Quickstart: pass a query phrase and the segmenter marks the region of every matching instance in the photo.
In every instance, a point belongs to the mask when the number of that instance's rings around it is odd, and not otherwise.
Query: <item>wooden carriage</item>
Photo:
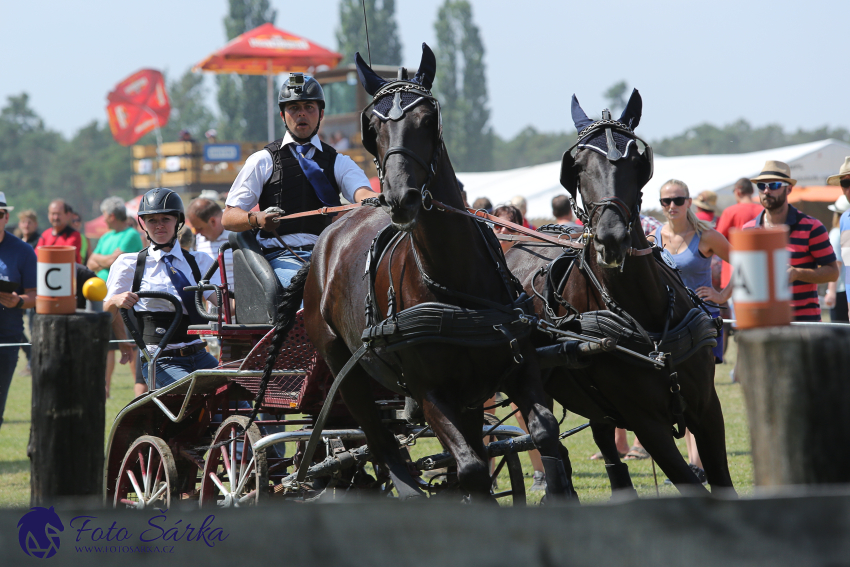
[[[301,311],[285,339],[261,403],[261,413],[249,427],[249,417],[261,387],[261,379],[277,321],[275,307],[284,293],[251,234],[235,233],[219,253],[218,269],[222,272],[220,309],[208,324],[189,327],[189,334],[220,341],[219,367],[197,371],[173,383],[138,397],[119,412],[109,433],[104,470],[104,499],[113,506],[139,509],[168,507],[183,500],[205,506],[242,506],[268,499],[310,500],[347,494],[393,496],[392,483],[382,463],[371,462],[364,435],[339,399],[335,401],[321,436],[323,442],[309,463],[301,463],[304,446],[334,378],[307,337]],[[511,480],[509,489],[495,495],[499,497],[511,496],[514,504],[525,503],[524,480],[517,453],[534,447],[529,438],[520,428],[495,424],[487,429],[500,441],[490,444],[492,455],[501,457],[496,473],[506,466]],[[426,424],[404,420],[404,399],[374,383],[373,395],[385,421],[392,429],[402,446],[432,435]],[[451,456],[446,452],[418,459],[410,465],[422,471],[445,469],[441,474],[420,482],[426,494],[459,494]],[[223,268],[225,248],[233,249],[235,283],[229,292]],[[294,472],[308,466],[304,479],[296,480]],[[235,300],[235,315],[230,310],[230,295]]]

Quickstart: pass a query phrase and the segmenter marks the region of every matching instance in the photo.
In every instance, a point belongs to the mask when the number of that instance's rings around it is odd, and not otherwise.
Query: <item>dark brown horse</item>
[[[571,308],[552,300],[550,307],[562,318],[563,328],[581,331],[593,323],[592,316],[580,314],[602,310],[616,311],[618,305],[627,314],[621,317],[634,335],[641,336],[640,328],[656,335],[677,327],[695,306],[674,272],[658,263],[642,230],[639,215],[642,188],[652,175],[652,157],[649,147],[639,154],[634,130],[641,116],[641,98],[635,89],[619,121],[590,121],[573,96],[573,116],[579,136],[576,155],[565,153],[561,181],[574,199],[579,191],[586,210],[585,223],[592,236],[584,252],[586,264],[581,270],[581,257],[576,258],[568,274],[563,268],[571,262],[564,262],[552,281],[567,279],[559,295]],[[613,437],[615,425],[633,430],[663,471],[681,491],[683,484],[703,488],[677,449],[671,429],[673,422],[670,371],[622,355],[597,356],[585,370],[555,369],[546,384],[546,391],[570,410],[590,419],[595,441],[602,452],[613,489],[633,490],[627,466],[620,461]],[[684,413],[685,423],[694,435],[711,489],[733,487],[727,463],[723,414],[714,386],[714,361],[710,346],[702,346],[675,367],[687,407]],[[543,287],[544,277],[537,272],[561,254],[562,248],[549,244],[521,243],[507,252],[509,269],[521,280],[529,295]],[[537,312],[543,316],[545,306],[538,296],[536,303]],[[657,345],[647,344],[644,355],[655,349]],[[703,331],[710,322],[702,317]],[[604,299],[600,288],[606,292],[610,300]],[[670,308],[671,291],[675,301]]]
[[[379,77],[357,56],[357,64],[362,84],[375,100],[363,113],[363,145],[374,155],[383,174],[379,208],[361,207],[329,226],[316,243],[304,293],[305,324],[311,339],[336,376],[362,344],[364,328],[378,332],[403,327],[402,311],[422,315],[422,333],[427,334],[428,313],[442,312],[440,327],[422,342],[413,341],[399,350],[388,349],[388,343],[375,341],[339,388],[345,403],[367,436],[369,447],[376,459],[385,463],[402,499],[421,495],[398,448],[398,441],[382,424],[370,392],[371,379],[416,400],[436,435],[457,461],[459,485],[474,500],[490,500],[491,480],[482,436],[483,418],[482,403],[498,390],[507,392],[526,418],[532,436],[546,463],[550,496],[574,495],[559,455],[557,420],[547,408],[535,354],[527,333],[512,338],[486,325],[474,332],[485,335],[477,347],[457,343],[450,328],[475,311],[516,321],[519,289],[511,285],[495,241],[489,241],[477,221],[438,210],[437,201],[461,209],[464,204],[442,139],[439,104],[429,92],[437,66],[432,51],[423,44],[422,62],[413,80],[401,69],[398,81],[387,82]],[[366,275],[373,239],[388,226],[398,232],[372,270],[373,278]],[[373,312],[374,320],[368,319],[364,305]],[[370,278],[374,280],[374,295],[370,296]],[[386,317],[385,325],[372,326]]]

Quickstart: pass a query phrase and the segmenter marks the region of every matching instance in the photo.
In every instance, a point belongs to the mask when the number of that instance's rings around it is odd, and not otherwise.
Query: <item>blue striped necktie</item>
[[[174,267],[172,263],[173,255],[169,254],[163,256],[163,261],[166,266],[166,272],[177,290],[185,308],[188,313],[189,321],[190,325],[202,324],[206,322],[199,314],[195,306],[195,293],[190,291],[185,291],[184,288],[193,285],[180,270]]]
[[[339,206],[341,203],[338,192],[334,189],[322,170],[313,160],[307,158],[305,155],[310,149],[310,145],[297,145],[295,148],[299,165],[312,186],[316,194],[322,203],[327,206]]]

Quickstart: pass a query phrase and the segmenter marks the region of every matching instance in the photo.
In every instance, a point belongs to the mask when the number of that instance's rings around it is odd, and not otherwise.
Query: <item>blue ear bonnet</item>
[[[375,102],[371,113],[375,115],[382,121],[393,120],[398,120],[409,110],[426,98],[414,92],[404,91],[403,92],[389,93],[381,97]]]
[[[604,129],[593,131],[590,136],[580,142],[577,147],[581,149],[590,149],[599,153],[606,157],[608,153],[608,143],[606,138],[606,134]],[[615,146],[621,153],[624,158],[628,157],[630,149],[637,146],[635,139],[626,136],[618,131],[612,131]]]

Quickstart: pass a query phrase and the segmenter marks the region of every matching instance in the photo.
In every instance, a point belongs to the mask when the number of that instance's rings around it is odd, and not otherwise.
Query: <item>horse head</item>
[[[597,262],[602,267],[616,267],[622,264],[631,245],[631,230],[640,230],[639,214],[643,187],[652,176],[652,152],[650,146],[632,132],[640,122],[642,101],[639,93],[635,88],[619,120],[612,120],[608,110],[603,111],[603,120],[595,121],[588,118],[574,94],[572,101],[572,114],[579,140],[562,156],[561,183],[570,193],[573,198],[580,192],[587,214],[586,223],[592,234]],[[642,153],[638,151],[637,140],[643,142],[645,148]]]
[[[415,227],[421,208],[430,208],[430,188],[443,152],[440,106],[430,91],[436,71],[435,55],[425,43],[418,71],[412,79],[408,78],[406,69],[400,68],[397,80],[387,81],[380,77],[366,64],[358,53],[355,58],[358,74],[366,92],[373,96],[373,100],[361,113],[361,136],[364,147],[374,156],[381,181],[380,203],[398,229],[408,231]]]

